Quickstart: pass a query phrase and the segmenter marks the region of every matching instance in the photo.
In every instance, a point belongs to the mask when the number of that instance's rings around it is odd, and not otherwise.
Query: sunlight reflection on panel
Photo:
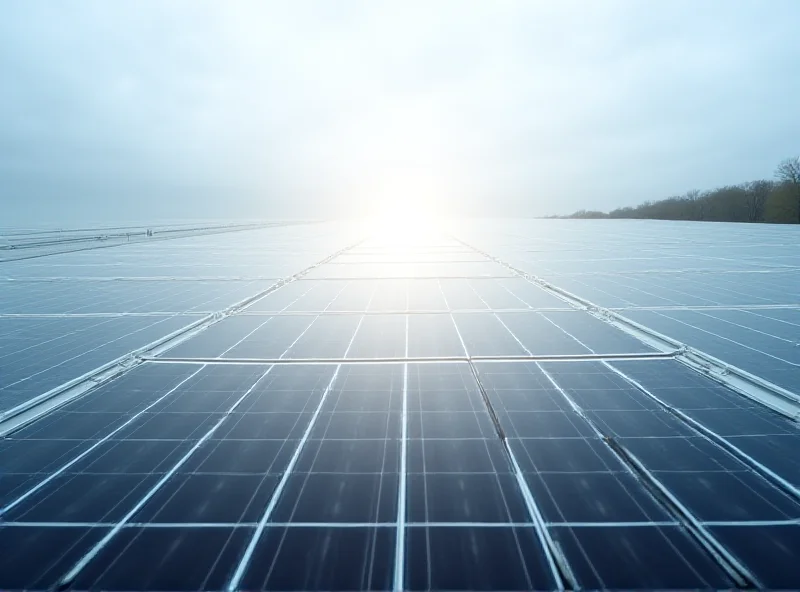
[[[416,210],[396,208],[391,211],[375,217],[367,221],[367,227],[370,235],[369,246],[383,250],[387,254],[395,255],[402,254],[410,254],[421,247],[441,243],[443,239],[439,221],[434,217]]]

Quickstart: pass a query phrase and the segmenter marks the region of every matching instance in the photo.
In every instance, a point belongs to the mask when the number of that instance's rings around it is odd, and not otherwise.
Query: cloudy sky
[[[606,209],[672,194],[770,176],[779,160],[800,153],[800,0],[593,1],[371,1],[267,2],[6,0],[0,4],[0,225],[34,221],[79,222],[211,217],[319,217],[420,209],[471,215],[522,216],[569,212],[579,208]]]

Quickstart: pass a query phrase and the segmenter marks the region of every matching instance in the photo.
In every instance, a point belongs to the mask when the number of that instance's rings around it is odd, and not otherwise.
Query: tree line
[[[634,207],[623,207],[608,212],[581,210],[567,216],[553,216],[557,218],[609,219],[645,219],[783,223],[800,223],[800,156],[782,161],[776,169],[774,180],[758,180],[740,184],[721,187],[707,191],[691,190],[682,195],[669,197],[658,201],[648,201]]]

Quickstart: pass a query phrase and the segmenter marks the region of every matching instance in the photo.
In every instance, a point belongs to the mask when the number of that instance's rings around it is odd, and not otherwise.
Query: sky
[[[534,216],[619,207],[699,189],[770,177],[780,159],[800,154],[800,3],[796,0],[707,0],[647,2],[635,0],[482,1],[412,0],[388,2],[336,0],[312,2],[121,0],[5,0],[0,6],[0,225],[206,218],[318,218],[372,215]]]

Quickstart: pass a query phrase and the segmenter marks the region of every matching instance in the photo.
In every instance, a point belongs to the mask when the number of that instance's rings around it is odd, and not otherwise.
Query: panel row
[[[55,314],[74,315],[139,313],[206,313],[221,310],[274,285],[274,280],[208,281],[191,280],[141,281],[102,281],[65,279],[58,282],[42,281],[12,281],[0,280],[0,313],[36,315]]]
[[[84,318],[41,318],[37,319],[8,317],[0,319],[0,412],[6,411],[66,382],[80,376],[197,321],[197,316],[163,316]]]
[[[371,358],[412,357],[495,356],[611,354],[645,353],[654,351],[635,338],[583,311],[427,314],[401,315],[283,315],[277,316],[235,315],[210,326],[198,335],[166,352],[164,356],[180,358],[258,358],[262,359]]]
[[[256,313],[292,312],[439,312],[457,310],[489,310],[570,309],[567,303],[533,283],[519,278],[487,279],[464,279],[443,278],[439,279],[398,279],[316,280],[306,279],[290,283],[252,304],[247,310]]]
[[[681,524],[689,515],[752,573],[755,582],[770,587],[797,587],[795,568],[800,540],[800,502],[757,467],[762,464],[796,486],[800,481],[792,455],[771,456],[758,446],[778,436],[798,441],[794,424],[675,363],[673,361],[608,363],[476,363],[480,386],[466,363],[432,364],[268,366],[148,364],[13,433],[0,444],[5,466],[0,482],[0,570],[2,587],[50,587],[87,554],[92,558],[77,570],[74,587],[114,589],[219,589],[231,584],[244,589],[388,589],[401,577],[407,589],[552,589],[559,574],[548,561],[549,539],[560,548],[578,584],[584,588],[731,587],[730,577]],[[731,453],[666,410],[664,403],[684,411],[736,450]],[[659,494],[661,486],[685,508],[681,514]],[[743,438],[751,439],[752,450],[738,447]]]

